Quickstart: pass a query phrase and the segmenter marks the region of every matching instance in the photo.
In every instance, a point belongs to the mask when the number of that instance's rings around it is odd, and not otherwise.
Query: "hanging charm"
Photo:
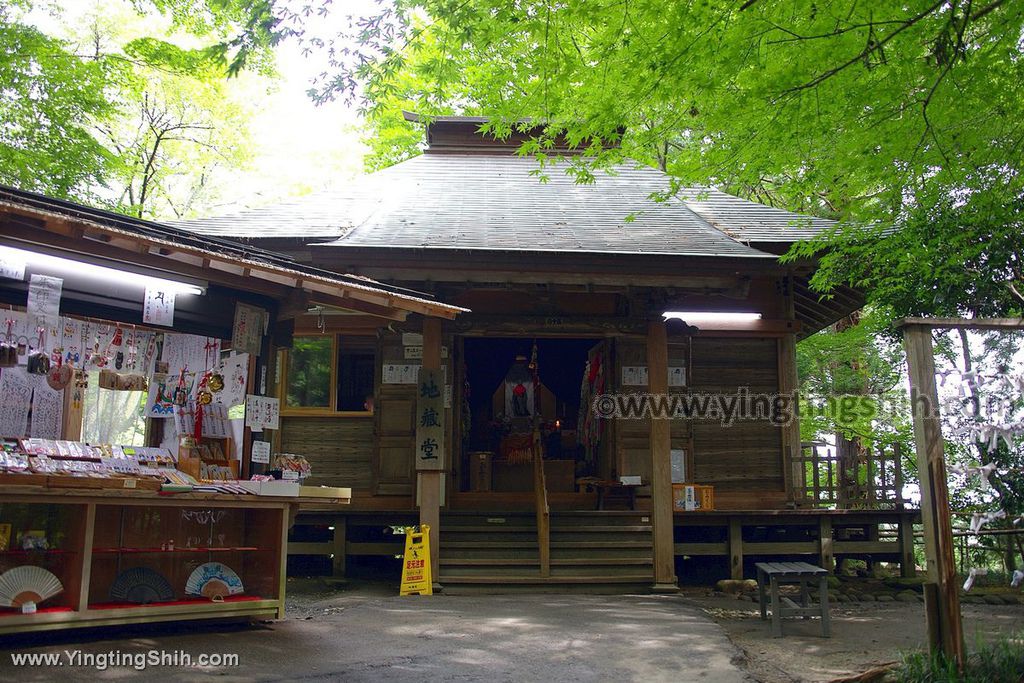
[[[70,384],[73,374],[69,365],[64,364],[63,359],[63,349],[59,348],[54,350],[52,356],[49,370],[47,374],[47,384],[56,391],[63,391]]]
[[[44,327],[37,328],[38,335],[38,345],[34,350],[30,350],[27,360],[27,373],[37,375],[46,375],[50,368],[50,359],[44,349],[46,331]]]
[[[183,407],[187,404],[188,398],[188,393],[186,389],[185,378],[187,368],[184,368],[180,371],[178,384],[173,393],[173,401],[175,405]]]
[[[6,334],[2,342],[0,340],[0,367],[13,367],[17,365],[18,357],[17,345],[12,334],[13,325],[15,321],[10,318],[6,318]]]
[[[93,367],[104,368],[107,364],[107,359],[100,351],[101,332],[98,326],[89,362]]]
[[[225,384],[223,375],[218,372],[215,372],[210,375],[208,382],[208,388],[211,393],[220,393],[224,388]]]
[[[123,337],[123,332],[120,326],[117,326],[109,346],[107,356],[113,359],[115,369],[120,370],[124,367]]]

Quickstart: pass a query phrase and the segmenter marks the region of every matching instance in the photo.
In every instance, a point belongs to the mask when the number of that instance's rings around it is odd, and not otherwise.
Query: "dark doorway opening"
[[[533,472],[524,460],[516,458],[516,443],[526,443],[532,433],[533,412],[541,429],[544,461],[554,461],[545,467],[546,472],[554,472],[556,476],[548,476],[549,490],[574,491],[575,477],[587,474],[587,465],[578,436],[582,384],[587,367],[588,355],[599,339],[465,338],[463,348],[465,371],[462,444],[466,469],[474,476],[464,477],[461,490],[488,491],[528,491]],[[534,344],[540,385],[537,389],[528,379],[530,417],[517,416],[508,392],[526,391],[515,385],[515,377],[520,376],[533,356]]]

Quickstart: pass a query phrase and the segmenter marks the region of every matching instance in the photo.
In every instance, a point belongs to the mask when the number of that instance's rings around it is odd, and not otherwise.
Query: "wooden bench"
[[[756,564],[761,618],[766,619],[770,601],[772,636],[782,637],[782,617],[800,616],[806,619],[812,616],[821,616],[822,637],[830,637],[830,622],[827,578],[829,574],[825,569],[803,562],[765,562]],[[780,595],[779,588],[780,584],[800,584],[801,605],[788,598]],[[812,603],[809,584],[817,580],[820,600],[817,605]],[[766,583],[771,594],[766,594]]]

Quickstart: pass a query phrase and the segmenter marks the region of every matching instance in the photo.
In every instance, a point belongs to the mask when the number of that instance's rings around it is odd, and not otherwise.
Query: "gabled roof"
[[[484,250],[538,252],[564,251],[615,254],[674,255],[773,259],[777,256],[752,247],[747,242],[790,242],[809,237],[831,224],[736,198],[716,190],[688,189],[662,203],[651,197],[669,189],[669,177],[653,168],[625,164],[598,174],[593,184],[578,184],[565,171],[565,162],[540,169],[536,160],[512,155],[506,151],[463,153],[427,153],[358,179],[341,190],[319,193],[297,200],[227,216],[182,222],[176,225],[202,234],[238,238],[296,238],[333,247]]]

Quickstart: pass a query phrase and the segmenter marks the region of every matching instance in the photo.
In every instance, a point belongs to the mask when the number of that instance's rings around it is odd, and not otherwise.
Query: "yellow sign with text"
[[[407,528],[400,595],[432,595],[432,578],[430,561],[429,530],[429,525],[421,525],[416,531],[414,527]]]

